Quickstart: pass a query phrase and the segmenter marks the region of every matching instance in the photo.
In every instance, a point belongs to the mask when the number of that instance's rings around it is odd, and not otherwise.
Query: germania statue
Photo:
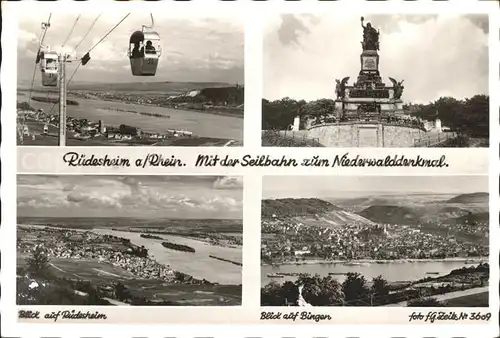
[[[363,50],[379,50],[379,31],[372,27],[371,23],[367,22],[366,27],[363,23],[364,21],[364,17],[361,17],[361,25],[363,29],[363,39],[362,44]]]

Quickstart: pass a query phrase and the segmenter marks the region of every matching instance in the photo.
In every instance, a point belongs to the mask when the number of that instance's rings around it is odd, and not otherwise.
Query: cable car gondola
[[[141,31],[135,31],[130,37],[128,54],[130,61],[131,69],[133,76],[155,76],[161,52],[160,38],[159,34],[152,30],[152,27],[143,26]]]
[[[53,87],[57,86],[58,74],[58,53],[48,50],[43,51],[39,51],[39,55],[37,57],[40,61],[40,65],[42,76],[42,86],[49,86]]]

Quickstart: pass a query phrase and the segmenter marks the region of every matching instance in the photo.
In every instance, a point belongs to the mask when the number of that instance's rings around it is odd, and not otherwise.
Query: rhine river
[[[187,245],[195,249],[196,253],[189,253],[168,249],[162,246],[162,240],[144,238],[140,237],[140,233],[97,228],[90,230],[101,235],[110,235],[129,239],[135,245],[144,245],[149,251],[151,258],[164,265],[168,265],[173,269],[191,275],[195,278],[200,279],[204,278],[211,282],[216,282],[222,284],[242,284],[242,267],[231,263],[218,260],[208,257],[212,255],[242,263],[242,248],[232,248],[209,245],[207,243],[188,238],[172,235],[154,234],[174,243]]]
[[[118,126],[122,124],[130,125],[141,128],[143,131],[155,133],[166,133],[166,129],[186,130],[192,132],[195,136],[228,139],[232,139],[238,141],[243,141],[243,118],[203,113],[193,111],[172,109],[159,107],[124,103],[120,102],[78,98],[68,96],[68,98],[79,102],[79,106],[67,105],[67,117],[85,118],[91,121],[103,120],[105,125]],[[47,114],[52,109],[53,103],[47,103],[31,100],[31,106],[35,109],[43,109]],[[135,111],[140,112],[161,114],[167,116],[171,118],[162,118],[137,114],[129,112],[113,110],[118,109]],[[26,92],[25,95],[17,95],[18,102],[23,102],[29,100]],[[40,96],[44,97],[47,95],[43,93],[34,92],[32,96]],[[53,115],[58,113],[58,105],[52,111]]]
[[[168,249],[162,246],[162,240],[145,238],[140,237],[141,233],[122,231],[100,228],[89,229],[87,230],[72,228],[59,228],[63,229],[77,231],[91,231],[101,235],[110,235],[130,239],[131,243],[141,246],[142,245],[149,250],[149,257],[166,266],[168,265],[174,270],[188,274],[198,279],[206,279],[211,282],[215,282],[221,284],[230,284],[237,285],[242,284],[242,267],[231,263],[218,260],[208,257],[211,255],[242,263],[242,248],[224,247],[211,245],[204,242],[179,236],[172,235],[154,234],[169,241],[179,244],[184,244],[193,247],[196,253],[189,253]],[[28,227],[39,227],[44,228],[47,226],[37,225],[21,225]]]
[[[297,277],[289,276],[282,278],[271,278],[266,275],[271,273],[288,272],[318,274],[322,276],[326,276],[330,273],[341,273],[354,272],[361,273],[369,282],[374,277],[381,276],[390,282],[409,281],[413,281],[427,277],[435,277],[447,274],[453,270],[466,266],[477,265],[482,262],[487,262],[487,258],[483,260],[466,264],[465,261],[440,261],[394,262],[378,264],[379,263],[361,263],[358,265],[346,265],[345,263],[325,264],[282,265],[276,266],[264,265],[261,269],[261,281],[263,286],[272,281],[281,283],[288,280],[294,281]],[[346,277],[343,275],[332,275],[341,282]],[[437,273],[439,274],[428,274],[429,272]]]

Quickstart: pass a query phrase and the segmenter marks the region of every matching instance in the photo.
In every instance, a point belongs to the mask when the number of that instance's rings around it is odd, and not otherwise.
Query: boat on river
[[[275,274],[279,275],[284,276],[298,276],[301,274],[298,272],[278,272]]]
[[[150,239],[156,239],[163,240],[163,238],[159,236],[148,234],[141,234],[140,237]]]

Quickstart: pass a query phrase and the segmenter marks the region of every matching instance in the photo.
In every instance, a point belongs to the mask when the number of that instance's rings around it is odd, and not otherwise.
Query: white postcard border
[[[330,10],[348,10],[363,13],[429,13],[438,11],[480,13],[490,10],[490,140],[489,159],[490,189],[490,264],[495,268],[490,270],[490,281],[498,280],[498,242],[493,240],[499,237],[498,220],[499,200],[497,191],[498,187],[500,130],[498,120],[499,96],[500,90],[498,75],[500,57],[499,38],[500,15],[496,3],[460,0],[444,2],[422,1],[418,3],[389,1],[384,3],[352,0],[333,2],[308,1],[294,2],[269,1],[264,4],[241,0],[233,3],[205,0],[197,3],[181,2],[170,2],[152,3],[99,1],[99,8],[91,1],[84,3],[61,1],[54,3],[43,3],[44,7],[62,8],[74,11],[78,8],[88,11],[100,11],[104,7],[114,10],[127,6],[127,10],[134,11],[168,7],[173,16],[195,15],[206,16],[244,12],[249,20],[245,34],[245,130],[244,134],[245,148],[228,151],[264,154],[271,152],[293,152],[296,156],[301,150],[259,148],[260,142],[261,109],[258,94],[262,92],[262,70],[256,71],[263,62],[255,58],[259,45],[254,39],[262,39],[254,23],[262,20],[264,10],[268,14],[282,12],[322,12]],[[3,179],[1,190],[3,213],[0,237],[2,252],[2,269],[0,273],[3,292],[0,301],[2,308],[2,326],[4,335],[27,336],[52,335],[114,337],[120,330],[127,336],[144,336],[146,331],[156,335],[185,337],[202,336],[271,336],[282,337],[287,335],[298,336],[324,335],[349,336],[357,335],[375,337],[379,331],[385,336],[434,336],[437,332],[451,336],[480,337],[498,335],[498,309],[499,299],[498,288],[494,282],[490,283],[490,310],[493,316],[488,325],[411,325],[342,325],[306,325],[256,324],[226,326],[204,325],[190,325],[188,335],[186,326],[169,323],[167,318],[177,311],[189,313],[192,318],[202,317],[209,312],[216,312],[216,308],[188,311],[177,308],[154,309],[161,312],[161,320],[166,320],[164,325],[118,325],[61,324],[56,325],[16,323],[15,298],[15,248],[16,172],[17,156],[15,127],[15,114],[2,113],[3,146],[1,150]],[[220,310],[235,313],[251,311],[252,323],[259,322],[254,316],[260,312],[258,297],[260,293],[260,230],[260,213],[252,209],[260,206],[262,172],[250,170],[245,172],[244,206],[243,305],[238,310],[227,308]],[[2,112],[15,111],[17,61],[15,35],[16,15],[4,15],[12,7],[11,3],[1,3],[4,7],[2,41],[9,41],[9,46],[3,50],[1,79],[2,85]],[[347,311],[357,311],[360,321],[377,316],[385,318],[386,314],[375,308],[355,308]],[[450,155],[451,160],[472,156],[481,149],[461,149],[461,153]],[[394,315],[406,315],[415,309],[395,309]],[[177,149],[184,152],[200,152],[199,148]],[[332,310],[341,318],[345,307]],[[34,1],[14,4],[22,6],[35,6]],[[131,311],[146,311],[149,307],[133,307]],[[57,152],[57,149],[38,148],[45,152]],[[323,152],[336,153],[336,149],[328,149]],[[365,174],[373,175],[373,171],[364,169]],[[401,170],[400,175],[409,175],[407,170]],[[217,149],[211,147],[211,152],[218,153]],[[316,153],[309,149],[303,153]],[[420,174],[429,172],[421,169]],[[216,174],[205,170],[206,174]],[[287,170],[287,174],[297,173]],[[420,150],[427,153],[433,150]],[[454,151],[441,149],[442,152]],[[380,150],[386,153],[391,150]]]

